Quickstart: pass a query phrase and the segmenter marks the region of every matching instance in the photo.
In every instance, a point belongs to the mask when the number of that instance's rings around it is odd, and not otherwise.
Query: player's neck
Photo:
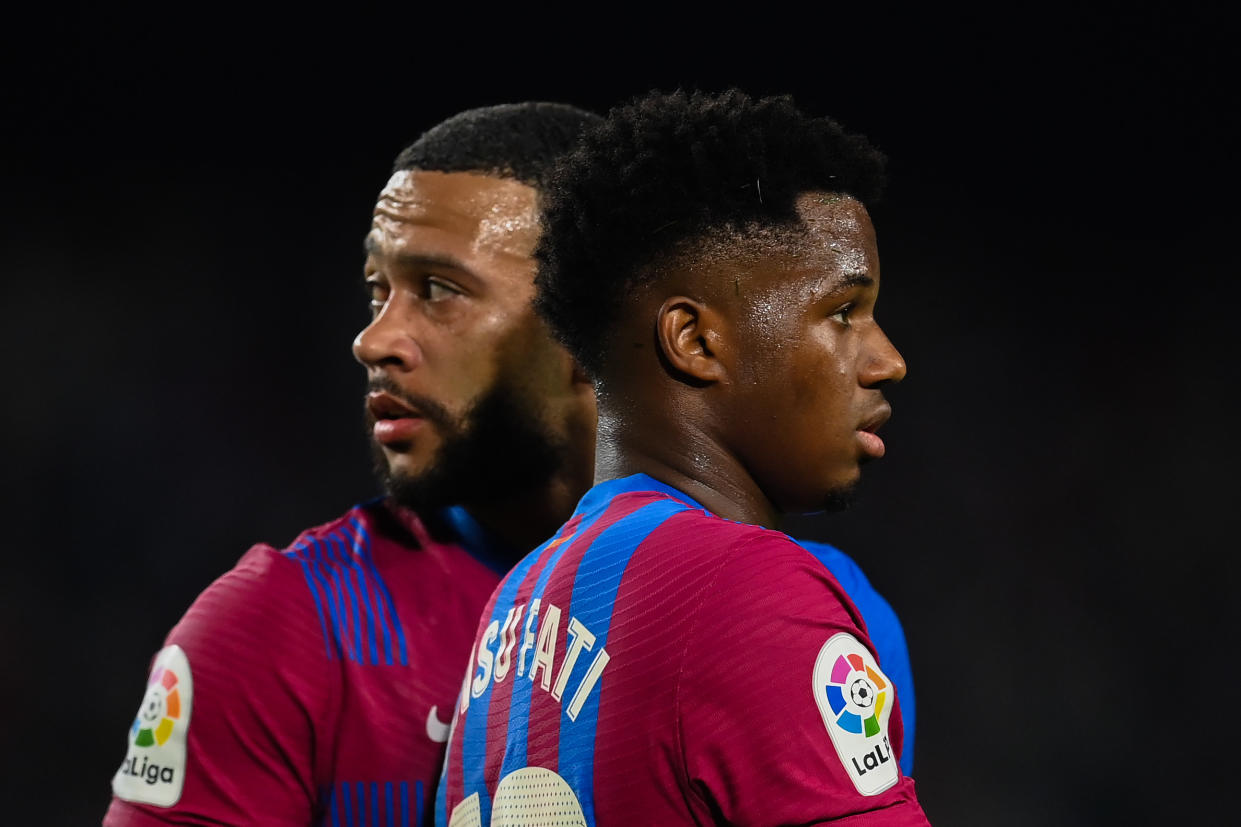
[[[542,485],[523,492],[516,492],[500,501],[482,504],[465,504],[466,510],[487,532],[515,551],[516,558],[509,562],[514,563],[528,552],[553,536],[570,517],[579,500],[589,487],[592,476],[588,468],[558,474]]]
[[[685,493],[716,515],[733,521],[773,527],[778,523],[778,512],[738,460],[695,423],[675,418],[663,418],[658,422],[638,422],[635,417],[613,415],[601,408],[596,450],[595,479],[601,481],[642,473]]]

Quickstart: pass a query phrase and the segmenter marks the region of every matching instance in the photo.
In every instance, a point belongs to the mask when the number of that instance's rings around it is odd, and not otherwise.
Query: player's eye
[[[828,317],[836,320],[841,324],[847,327],[850,327],[850,315],[854,309],[854,305],[850,303],[841,307]]]
[[[425,291],[425,299],[431,302],[442,301],[462,294],[461,289],[451,282],[435,277],[431,277],[426,280]]]
[[[383,282],[374,278],[366,279],[365,285],[365,289],[369,299],[369,303],[372,315],[377,314],[382,309],[388,298],[389,290],[387,285]]]

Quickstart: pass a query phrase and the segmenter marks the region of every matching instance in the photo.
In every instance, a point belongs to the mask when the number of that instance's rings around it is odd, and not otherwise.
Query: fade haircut
[[[587,124],[601,122],[600,116],[565,104],[544,102],[523,102],[470,109],[455,115],[429,129],[399,154],[394,163],[393,172],[413,169],[444,172],[470,172],[515,179],[542,192],[556,159],[571,150]]]
[[[745,239],[775,228],[800,228],[795,199],[809,190],[850,195],[866,205],[877,200],[883,185],[884,156],[862,136],[847,134],[832,119],[805,115],[788,96],[754,99],[736,88],[718,94],[654,91],[610,111],[604,120],[587,129],[576,150],[564,158],[544,193],[544,230],[535,254],[538,264],[536,307],[558,337],[592,377],[600,378],[609,341],[628,297],[637,286],[657,280],[660,269],[693,256],[702,242],[718,237]]]

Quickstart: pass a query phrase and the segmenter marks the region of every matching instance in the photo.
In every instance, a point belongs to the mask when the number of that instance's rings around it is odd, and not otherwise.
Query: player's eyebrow
[[[469,272],[469,268],[460,260],[452,256],[436,253],[399,253],[395,255],[385,255],[378,243],[372,236],[368,235],[364,240],[364,252],[369,256],[386,259],[399,266],[439,266]]]
[[[824,295],[836,295],[857,287],[869,287],[874,285],[874,279],[865,271],[853,271],[842,274],[841,278],[830,285]]]

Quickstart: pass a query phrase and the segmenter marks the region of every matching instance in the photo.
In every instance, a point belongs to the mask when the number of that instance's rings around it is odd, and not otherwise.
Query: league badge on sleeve
[[[888,722],[895,699],[893,687],[867,649],[852,635],[841,632],[830,638],[820,650],[813,672],[813,689],[816,701],[838,756],[859,793],[865,796],[877,795],[894,786],[900,778],[899,766],[888,738]]]
[[[179,646],[171,645],[162,650],[155,659],[144,698],[128,734],[128,750],[124,761],[113,779],[112,788],[116,797],[128,801],[166,807],[176,804],[182,793],[186,763],[187,735],[192,706],[192,679],[187,656]]]

